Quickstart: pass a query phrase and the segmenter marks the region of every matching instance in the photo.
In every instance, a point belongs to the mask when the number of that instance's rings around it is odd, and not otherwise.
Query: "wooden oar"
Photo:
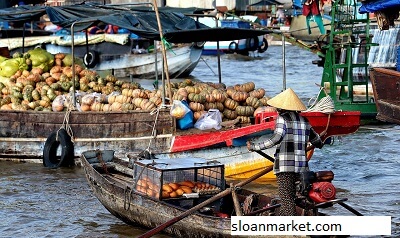
[[[160,232],[169,226],[170,226],[188,216],[192,214],[203,207],[219,199],[232,193],[232,190],[244,186],[249,183],[266,174],[271,171],[272,171],[272,166],[270,166],[265,169],[247,179],[243,181],[238,183],[233,187],[228,188],[212,197],[184,212],[180,215],[152,229],[137,238],[147,238],[152,236]]]

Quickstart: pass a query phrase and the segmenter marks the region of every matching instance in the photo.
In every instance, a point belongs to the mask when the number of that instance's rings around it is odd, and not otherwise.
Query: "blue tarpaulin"
[[[363,14],[364,13],[373,13],[373,12],[385,10],[390,9],[400,9],[400,0],[380,0],[376,1],[364,3],[363,3],[359,10],[359,13]]]

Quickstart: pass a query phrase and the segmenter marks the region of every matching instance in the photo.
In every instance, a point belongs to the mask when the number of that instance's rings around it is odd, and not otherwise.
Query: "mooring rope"
[[[156,126],[158,121],[159,113],[160,115],[160,110],[164,108],[170,107],[172,105],[160,105],[162,106],[158,107],[150,112],[150,115],[152,115],[156,114],[151,133],[152,139],[150,139],[148,146],[145,150],[146,151],[150,152],[150,148],[153,141],[157,136],[157,131]]]
[[[152,115],[156,114],[152,129],[151,136],[152,136],[152,140],[151,138],[148,145],[149,146],[145,149],[150,152],[150,147],[152,143],[152,141],[156,138],[157,134],[156,126],[157,124],[159,114],[161,107],[157,107],[157,108],[151,111],[150,114],[151,115]]]
[[[58,133],[61,129],[65,129],[65,130],[70,137],[71,138],[71,142],[74,143],[74,135],[71,127],[69,123],[70,115],[74,107],[72,103],[73,102],[69,102],[66,112],[64,116],[63,124],[57,132],[56,138],[58,138]]]

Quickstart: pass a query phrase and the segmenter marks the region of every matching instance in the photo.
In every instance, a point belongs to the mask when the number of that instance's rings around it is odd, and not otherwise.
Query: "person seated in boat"
[[[306,106],[301,101],[293,90],[289,88],[266,102],[277,109],[279,114],[276,120],[276,124],[274,132],[272,136],[264,142],[258,143],[247,142],[247,147],[249,151],[262,150],[276,146],[274,166],[274,172],[277,178],[278,190],[279,196],[281,200],[280,216],[296,216],[296,206],[295,202],[296,194],[296,187],[295,183],[297,174],[303,172],[308,171],[308,163],[306,153],[307,144],[309,142],[318,148],[322,148],[323,142],[317,132],[315,132],[306,118],[300,115],[300,112],[306,110]]]

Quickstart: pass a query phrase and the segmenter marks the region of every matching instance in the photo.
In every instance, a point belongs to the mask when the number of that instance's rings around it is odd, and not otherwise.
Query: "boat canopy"
[[[47,15],[52,23],[70,31],[72,24],[74,32],[81,31],[101,23],[114,25],[126,29],[135,34],[141,37],[156,40],[160,40],[156,12],[147,7],[134,7],[127,5],[103,5],[96,3],[82,3],[82,4],[62,6],[22,6],[10,8],[0,9],[0,21],[19,22],[28,22],[34,20],[38,20],[42,15]],[[167,41],[174,43],[184,43],[204,41],[217,41],[243,39],[266,34],[272,32],[267,30],[257,30],[234,28],[211,28],[184,14],[193,14],[202,10],[195,8],[159,8],[159,15],[164,37]]]
[[[400,0],[376,0],[378,1],[373,1],[363,2],[361,7],[360,7],[359,11],[361,14],[366,13],[371,13],[379,11],[391,9],[389,10],[393,11],[397,11],[397,13],[400,9]]]

